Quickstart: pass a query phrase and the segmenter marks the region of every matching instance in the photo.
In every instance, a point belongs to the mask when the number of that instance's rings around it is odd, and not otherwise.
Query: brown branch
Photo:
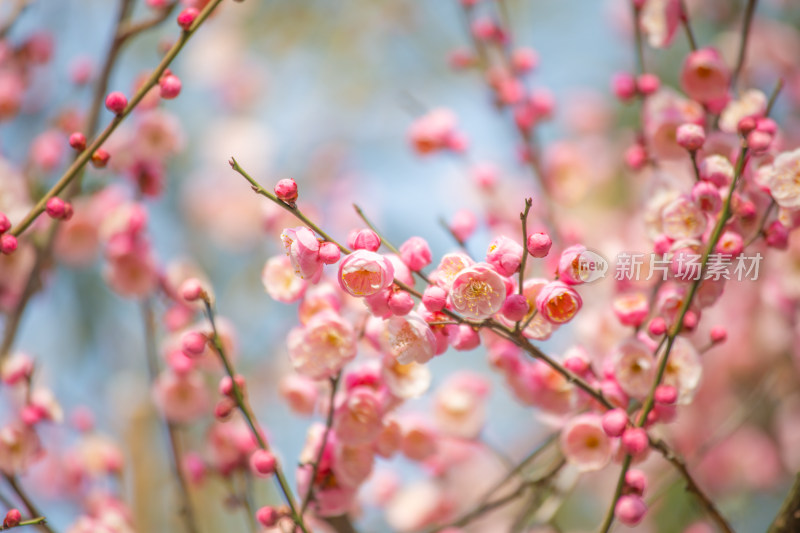
[[[730,88],[735,89],[746,59],[747,48],[749,37],[749,33],[753,17],[757,4],[757,0],[748,0],[743,19],[740,44],[738,52],[736,65],[730,81]]]
[[[2,475],[23,504],[30,516],[40,517],[44,515],[38,510],[36,506],[21,486],[15,476],[6,474]],[[39,528],[47,533],[55,533],[53,529],[49,527],[43,519],[41,521],[36,523]]]
[[[317,455],[316,459],[313,463],[309,486],[307,491],[303,499],[300,509],[301,518],[314,497],[314,483],[317,477],[322,460],[332,427],[335,410],[335,397],[342,374],[341,370],[335,377],[330,379],[330,384],[331,390],[325,428]]]
[[[171,452],[171,464],[174,475],[178,482],[180,505],[179,512],[183,515],[187,533],[195,533],[199,531],[196,518],[193,511],[188,484],[181,463],[181,456],[178,429],[176,425],[165,418],[164,420]],[[155,380],[159,373],[158,355],[156,345],[156,329],[155,318],[151,302],[147,299],[142,305],[142,311],[145,328],[145,342],[148,368],[151,382]]]
[[[145,96],[158,82],[160,78],[197,29],[201,26],[222,0],[211,0],[198,15],[188,30],[184,30],[179,38],[165,55],[160,63],[131,99],[123,111],[112,119],[106,127],[76,159],[64,173],[54,186],[41,198],[30,212],[9,233],[17,238],[44,212],[47,201],[60,193],[75,179],[91,158],[92,154],[103,144],[124,120],[138,105]]]
[[[785,500],[768,530],[768,533],[792,533],[800,531],[800,473],[798,473],[794,483]]]

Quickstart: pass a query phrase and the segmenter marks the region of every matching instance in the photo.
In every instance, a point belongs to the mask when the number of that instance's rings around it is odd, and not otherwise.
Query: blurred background
[[[265,260],[282,252],[278,236],[285,225],[294,225],[255,195],[226,162],[232,155],[268,190],[279,178],[294,177],[300,189],[300,205],[330,233],[344,241],[350,228],[362,226],[351,206],[357,203],[395,245],[416,234],[429,240],[435,259],[456,247],[441,223],[462,209],[485,212],[486,196],[475,183],[474,169],[484,162],[494,166],[505,185],[495,204],[515,218],[527,196],[538,194],[528,168],[520,162],[512,118],[498,110],[478,73],[453,69],[447,59],[454,49],[471,46],[463,15],[457,1],[249,1],[225,3],[188,44],[171,69],[184,82],[181,96],[160,108],[176,119],[176,156],[170,158],[161,196],[146,199],[152,243],[161,266],[190,261],[208,275],[216,294],[218,312],[236,329],[238,370],[250,378],[252,407],[287,465],[294,464],[311,421],[293,416],[277,391],[278,380],[291,370],[285,346],[286,332],[297,323],[296,307],[271,300],[259,280]],[[176,531],[174,489],[165,433],[151,398],[140,304],[116,295],[103,280],[102,260],[78,268],[53,264],[24,316],[14,350],[30,354],[37,362],[37,379],[52,389],[68,420],[78,407],[89,406],[98,429],[118,441],[127,462],[124,477],[107,482],[128,501],[139,531]],[[608,86],[613,72],[634,69],[628,9],[624,1],[572,0],[508,0],[514,44],[534,48],[540,57],[530,86],[549,90],[556,102],[555,118],[536,129],[544,147],[580,135],[591,145],[563,212],[579,226],[597,220],[605,239],[586,244],[613,254],[613,243],[627,240],[615,222],[606,224],[604,209],[626,209],[620,199],[631,186],[621,167],[622,153],[637,119],[636,110],[614,103]],[[51,63],[35,70],[19,116],[0,125],[0,152],[15,168],[26,168],[30,143],[71,109],[83,114],[91,102],[91,89],[67,82],[81,63],[98,68],[109,44],[118,7],[112,0],[38,1],[32,1],[7,36],[13,44],[45,31],[54,43]],[[435,385],[456,369],[474,369],[494,382],[483,440],[505,455],[519,460],[550,431],[535,410],[515,402],[499,374],[489,371],[484,349],[467,352],[451,351],[429,363]],[[409,125],[426,111],[442,107],[453,110],[469,141],[468,155],[418,156],[407,142]],[[177,36],[174,16],[124,47],[108,87],[131,95],[137,79],[157,64],[166,44]],[[740,531],[758,531],[775,515],[790,480],[781,475],[770,487],[728,491],[720,506]],[[614,479],[592,475],[562,507],[558,521],[564,530],[591,530],[605,509]],[[74,502],[66,501],[53,478],[55,455],[38,462],[22,479],[56,529],[63,530],[80,512]],[[225,486],[214,482],[192,495],[205,531],[241,531],[247,525],[240,510],[224,513]],[[738,16],[743,2],[691,2],[699,37],[707,42]],[[666,516],[654,531],[677,531],[700,514],[676,482],[663,499],[687,511]],[[650,56],[652,67],[673,85],[687,45],[679,35],[673,48]],[[49,427],[41,434],[45,447],[67,448],[78,434],[67,425]],[[562,353],[581,333],[565,326],[541,346],[549,353]],[[800,21],[800,10],[790,2],[764,1],[762,12]],[[392,468],[408,481],[426,476],[418,466],[397,458],[378,466]],[[362,531],[389,531],[381,513],[367,505],[361,519]],[[483,222],[467,247],[480,258],[495,231]],[[185,429],[185,447],[200,450],[208,418]],[[42,185],[61,174],[70,154],[64,152],[51,170],[33,170]],[[116,178],[112,168],[87,171],[87,187],[97,187]],[[256,483],[256,501],[278,501],[269,482]],[[135,130],[125,125],[107,143],[119,147]],[[424,412],[430,397],[410,401],[404,409]],[[149,16],[150,10],[139,4],[133,18]],[[0,16],[14,3],[3,1]],[[101,124],[112,118],[104,109]]]

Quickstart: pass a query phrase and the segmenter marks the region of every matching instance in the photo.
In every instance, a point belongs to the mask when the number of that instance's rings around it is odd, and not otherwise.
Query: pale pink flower
[[[669,88],[662,88],[646,99],[644,107],[644,128],[648,147],[658,159],[684,159],[686,155],[686,150],[677,143],[677,129],[682,125],[688,123],[702,124],[705,114],[702,106],[698,103],[684,98]]]
[[[330,312],[323,312],[315,315],[303,326],[292,329],[289,334],[287,341],[290,356],[295,369],[300,373],[313,379],[322,379],[334,376],[343,366],[354,358],[357,352],[355,332],[350,324],[336,313]]]
[[[297,415],[310,416],[314,411],[318,396],[318,391],[316,383],[308,377],[298,374],[292,374],[287,375],[282,378],[279,384],[279,392],[281,396],[288,404],[292,412]]]
[[[398,398],[407,399],[419,397],[427,391],[430,386],[432,379],[431,373],[429,369],[426,365],[412,361],[406,364],[402,364],[393,357],[388,355],[383,359],[382,372],[382,376],[386,385],[391,393]]]
[[[538,360],[531,363],[526,362],[515,368],[511,368],[506,374],[506,378],[516,397],[523,403],[536,406],[549,413],[562,415],[574,410],[577,404],[577,398],[574,387],[567,381],[565,377],[548,365]]]
[[[104,276],[109,286],[116,292],[122,296],[132,298],[142,298],[150,294],[156,289],[158,282],[158,274],[156,262],[152,256],[149,247],[142,245],[137,245],[133,250],[108,259],[104,269]]]
[[[198,372],[191,372],[180,375],[165,370],[156,380],[153,385],[153,398],[156,405],[168,421],[179,423],[186,423],[197,419],[208,413],[210,406],[210,395],[202,375]]]
[[[730,71],[717,50],[713,48],[704,48],[689,53],[683,65],[681,73],[681,85],[684,91],[693,99],[703,103],[712,102],[723,98],[727,95],[730,76]]]
[[[710,214],[714,214],[718,213],[722,205],[722,199],[719,189],[711,182],[703,180],[696,183],[692,190],[692,198],[703,211]]]
[[[381,431],[373,444],[376,453],[382,457],[386,458],[390,458],[399,450],[402,443],[402,429],[395,419],[385,420]]]
[[[413,271],[418,271],[429,265],[432,259],[429,245],[422,237],[411,237],[399,247],[400,257],[405,265]]]
[[[416,120],[409,129],[408,135],[413,146],[418,153],[424,155],[439,150],[448,148],[456,135],[457,117],[452,111],[445,109],[434,109]]]
[[[576,244],[567,248],[561,253],[558,264],[558,276],[559,280],[570,285],[577,285],[585,282],[585,273],[582,267],[581,259],[583,254],[587,251],[586,247],[580,244]]]
[[[258,444],[244,418],[237,415],[224,422],[214,422],[210,428],[206,440],[209,450],[210,462],[225,476],[236,468],[247,468],[250,456],[258,448]]]
[[[340,290],[330,282],[322,281],[319,283],[308,287],[298,309],[298,314],[301,325],[309,322],[315,314],[326,311],[339,312],[342,306],[342,294]]]
[[[522,319],[522,323],[530,321],[523,331],[523,333],[526,337],[538,340],[547,340],[553,332],[558,326],[546,318],[545,316],[538,312],[536,300],[540,292],[549,282],[547,279],[539,278],[524,280],[523,287],[523,295],[526,299],[528,306],[528,312]],[[509,326],[513,327],[514,323],[501,316],[502,322]]]
[[[663,385],[670,385],[676,388],[678,393],[677,404],[690,404],[702,376],[702,365],[698,351],[691,342],[682,337],[677,337],[674,342],[667,363],[662,381]]]
[[[399,281],[412,286],[414,285],[414,278],[410,268],[398,255],[392,254],[388,254],[384,257],[389,260],[393,268],[393,276],[395,280]]]
[[[701,179],[709,182],[718,187],[725,187],[729,185],[734,176],[734,168],[730,161],[727,157],[720,155],[710,155],[702,160],[699,170]]]
[[[723,491],[730,491],[736,488],[750,488],[760,491],[774,489],[776,484],[781,478],[782,469],[775,443],[762,429],[752,424],[745,424],[729,435],[719,444],[707,452],[697,468],[698,476],[710,490]]]
[[[603,469],[610,461],[613,453],[610,439],[603,429],[600,416],[595,413],[586,413],[572,418],[567,422],[561,432],[560,440],[562,452],[567,460],[583,472]]]
[[[186,143],[181,123],[176,116],[161,109],[155,109],[139,114],[135,125],[136,129],[132,144],[132,152],[134,159],[162,160],[181,151]]]
[[[14,385],[22,382],[31,377],[34,367],[34,362],[32,358],[26,354],[22,353],[16,353],[5,358],[0,367],[0,378],[5,385]]]
[[[783,152],[776,157],[771,166],[765,171],[764,180],[769,190],[772,197],[778,205],[783,208],[795,210],[800,208],[800,148],[790,152]]]
[[[281,237],[286,253],[290,260],[295,272],[300,278],[308,280],[312,283],[316,283],[321,275],[324,264],[319,256],[320,243],[313,231],[306,227],[302,226],[294,228],[287,228],[283,230]]]
[[[371,475],[374,462],[374,452],[371,445],[365,444],[361,444],[357,445],[344,443],[338,438],[333,457],[333,461],[331,467],[338,483],[344,486],[356,489]]]
[[[387,505],[386,518],[392,530],[404,533],[422,530],[440,521],[447,516],[443,513],[450,507],[447,498],[440,485],[431,480],[426,480],[406,485],[399,489]]]
[[[552,323],[557,324],[562,324],[571,320],[580,310],[582,306],[582,300],[580,296],[573,288],[561,281],[553,281],[544,286],[540,291],[536,298],[536,307],[539,313]]]
[[[367,485],[364,490],[360,492],[360,498],[364,503],[382,508],[386,506],[403,484],[398,473],[391,469],[385,467],[376,469],[374,473],[370,478]]]
[[[35,248],[31,243],[21,242],[19,248],[11,255],[0,253],[0,308],[7,313],[16,306],[24,290],[27,279],[36,261],[36,253]]]
[[[450,253],[444,255],[436,269],[431,276],[431,280],[443,288],[448,291],[451,289],[453,281],[458,274],[464,269],[474,265],[475,263],[468,255],[461,253]]]
[[[31,409],[35,412],[35,416],[40,420],[47,420],[57,422],[63,422],[63,409],[56,399],[55,395],[49,388],[37,387],[31,391],[26,408]]]
[[[723,132],[732,133],[737,133],[739,123],[743,118],[750,117],[759,117],[764,115],[767,105],[767,98],[764,93],[756,89],[750,89],[743,92],[739,98],[728,103],[720,115],[719,126]]]
[[[640,16],[640,23],[648,38],[649,44],[655,48],[665,48],[670,44],[680,24],[680,19],[682,12],[680,0],[646,0]]]
[[[473,233],[477,227],[478,223],[477,217],[470,210],[463,209],[456,212],[453,216],[449,225],[449,228],[458,241],[462,242],[466,242]]]
[[[76,446],[68,451],[66,458],[69,465],[69,476],[78,480],[86,478],[93,480],[98,480],[109,474],[121,473],[125,465],[125,457],[123,452],[115,441],[109,437],[98,433],[92,433],[83,437]]]
[[[59,261],[71,266],[82,267],[90,265],[96,258],[100,243],[98,231],[99,223],[99,210],[96,206],[97,202],[94,197],[88,200],[79,198],[74,201],[74,214],[69,220],[60,222],[60,227],[54,245],[54,249]]]
[[[617,382],[626,394],[638,399],[642,399],[648,394],[655,376],[655,360],[652,353],[652,349],[637,338],[629,338],[615,349],[612,360],[614,376]]]
[[[394,267],[389,259],[377,253],[364,250],[358,250],[346,256],[342,261],[339,268],[338,277],[339,283],[343,290],[352,296],[363,297],[375,294],[392,285],[394,278]]]
[[[204,164],[201,171],[190,176],[183,183],[181,204],[189,225],[213,242],[226,250],[237,250],[248,249],[263,239],[263,225],[270,209],[280,210],[282,216],[284,211],[254,194],[248,187],[231,187],[225,170],[211,171],[213,165]],[[221,157],[222,162],[232,153],[236,153],[238,161],[241,147],[238,143]],[[248,164],[247,169],[251,172],[257,172]],[[258,158],[263,159],[263,147]],[[217,146],[214,153],[221,151]]]
[[[383,411],[381,402],[371,388],[361,386],[349,391],[343,402],[336,408],[334,416],[334,428],[339,439],[343,443],[354,446],[371,443],[377,438],[382,429],[382,421]]]
[[[664,234],[675,240],[698,238],[703,235],[707,226],[707,216],[697,204],[688,197],[680,196],[664,207],[661,215]]]
[[[0,428],[0,470],[8,475],[17,475],[23,472],[42,455],[41,443],[35,430],[31,427],[21,423],[11,423]]]
[[[320,454],[320,449],[326,429],[323,424],[313,424],[308,431],[305,445],[300,456],[300,461],[303,466],[298,467],[296,475],[299,494],[305,494],[313,484],[315,497],[310,506],[318,516],[334,516],[347,512],[353,504],[356,496],[356,487],[345,484],[338,476],[333,467],[336,460],[337,437],[334,433],[330,433],[323,451],[315,479],[312,479],[312,468],[310,464],[315,461]],[[359,466],[363,467],[363,461],[358,460],[359,454],[349,459],[356,459],[345,466],[345,477],[349,474],[355,476],[364,471]]]
[[[278,301],[285,303],[290,303],[299,300],[303,295],[308,285],[305,279],[300,278],[295,275],[295,269],[290,258],[286,256],[275,256],[267,261],[262,271],[261,280],[269,296]]]
[[[65,154],[66,140],[64,134],[57,130],[52,129],[40,134],[31,142],[30,157],[35,165],[45,172],[50,172],[60,165]]]
[[[386,352],[399,363],[404,365],[413,362],[424,363],[431,359],[435,353],[436,342],[433,332],[425,321],[417,313],[409,313],[408,315],[392,317],[384,322],[385,329],[382,338]]]
[[[400,421],[400,423],[403,433],[403,438],[401,444],[402,453],[409,459],[416,461],[423,461],[434,455],[437,450],[437,434],[433,427],[427,421],[415,416],[409,416]]]
[[[612,303],[612,307],[617,317],[623,325],[637,327],[642,324],[649,312],[649,303],[647,295],[643,292],[637,291],[615,297]]]
[[[453,279],[450,295],[450,299],[453,309],[467,318],[477,320],[483,320],[490,317],[500,310],[505,300],[507,291],[504,278],[487,264],[480,263],[459,271]]]
[[[522,246],[513,240],[505,236],[499,236],[491,242],[487,252],[486,261],[500,274],[504,276],[511,276],[519,269],[524,251]]]
[[[452,375],[438,388],[435,399],[434,414],[437,425],[442,432],[451,436],[467,439],[473,439],[477,438],[484,425],[486,417],[486,400],[489,390],[489,382],[481,375],[469,372],[461,372]]]
[[[468,351],[477,348],[480,344],[481,339],[480,334],[475,328],[467,324],[461,324],[459,325],[451,325],[447,326],[450,345],[455,349],[461,351]]]

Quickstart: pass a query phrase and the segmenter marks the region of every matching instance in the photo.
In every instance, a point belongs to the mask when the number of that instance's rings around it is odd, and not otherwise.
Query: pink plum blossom
[[[355,333],[349,322],[333,312],[323,312],[317,314],[303,326],[295,328],[289,332],[287,341],[290,356],[295,369],[300,373],[313,379],[321,379],[334,376],[343,366],[354,358],[356,354],[356,340]]]
[[[361,297],[371,296],[392,285],[394,278],[394,268],[391,262],[385,257],[377,253],[365,250],[357,250],[344,258],[340,264],[338,276],[339,283],[343,290],[352,296]]]
[[[579,294],[567,284],[560,281],[550,282],[542,287],[536,298],[536,308],[543,317],[555,324],[562,324],[573,319],[576,314],[580,311],[582,304],[582,300]]]
[[[571,418],[564,427],[561,432],[560,440],[562,452],[568,461],[582,471],[600,470],[610,462],[612,455],[612,446],[609,438],[603,429],[599,415],[588,413]]]
[[[487,264],[478,264],[459,271],[453,279],[450,295],[450,301],[455,311],[471,319],[482,320],[490,317],[500,310],[506,297],[506,286],[501,275],[499,274]]]

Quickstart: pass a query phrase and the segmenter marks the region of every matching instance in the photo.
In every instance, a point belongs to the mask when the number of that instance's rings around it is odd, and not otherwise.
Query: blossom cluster
[[[606,77],[606,89],[573,97],[546,87],[553,58],[526,45],[519,7],[486,0],[454,0],[451,19],[463,22],[463,49],[447,42],[450,76],[472,74],[510,135],[497,144],[515,164],[482,158],[494,148],[459,101],[422,105],[408,92],[412,110],[392,145],[426,172],[445,160],[460,171],[432,214],[421,209],[439,188],[427,175],[409,200],[381,183],[405,218],[383,229],[371,219],[385,207],[354,177],[338,147],[309,151],[309,128],[287,128],[280,137],[300,137],[303,154],[282,173],[265,163],[269,137],[255,116],[267,97],[258,63],[243,50],[254,20],[286,10],[295,25],[319,15],[316,7],[265,8],[253,2],[147,0],[141,10],[122,0],[104,63],[76,57],[62,86],[87,97],[88,109],[66,94],[42,107],[39,77],[51,70],[60,42],[44,30],[16,38],[26,1],[0,30],[0,127],[18,127],[40,112],[48,118],[20,153],[0,156],[0,376],[4,400],[0,425],[0,497],[5,529],[27,526],[78,533],[127,533],[168,530],[236,530],[241,517],[252,531],[546,532],[625,527],[693,533],[751,527],[738,503],[785,485],[800,468],[799,394],[800,208],[800,32],[774,16],[779,1],[766,10],[751,0],[741,10],[725,1],[615,0],[608,7],[635,67]],[[156,48],[161,59],[126,86],[111,75],[127,43],[158,27],[167,37]],[[379,5],[352,14],[382,28],[401,29],[397,9]],[[792,511],[757,520],[800,528]],[[278,75],[272,80],[288,108],[295,98]],[[425,231],[416,223],[442,214],[441,228]],[[61,302],[71,282],[77,296],[69,308]],[[344,209],[355,198],[368,198],[369,204]],[[687,488],[686,501],[664,496]],[[64,363],[76,351],[87,358]]]

